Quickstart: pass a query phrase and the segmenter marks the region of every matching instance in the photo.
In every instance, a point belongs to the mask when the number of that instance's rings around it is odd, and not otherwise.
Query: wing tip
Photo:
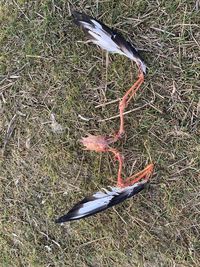
[[[81,24],[80,23],[81,17],[82,19],[82,14],[79,12],[75,10],[72,10],[71,13],[73,22],[77,25]]]
[[[73,18],[75,22],[78,22],[82,20],[88,20],[90,17],[84,13],[82,13],[76,10],[72,10],[71,13]]]
[[[81,14],[81,13],[76,10],[71,10],[71,13],[73,17],[75,17]]]
[[[62,216],[55,220],[56,225],[57,224],[64,223],[70,221],[70,217],[67,216],[67,215],[63,215],[65,216]]]

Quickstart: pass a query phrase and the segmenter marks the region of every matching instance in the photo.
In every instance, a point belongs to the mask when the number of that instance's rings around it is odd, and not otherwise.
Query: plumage
[[[83,200],[78,203],[65,215],[56,220],[56,223],[61,223],[74,220],[78,220],[95,214],[107,209],[122,202],[127,199],[135,195],[145,188],[145,186],[148,181],[149,180],[145,179],[135,184],[134,185],[123,188],[115,187],[110,187],[110,189],[104,189],[104,192],[97,192],[92,195],[92,196],[84,198]]]
[[[146,71],[146,66],[144,62],[137,49],[129,42],[124,39],[124,37],[114,30],[112,30],[107,26],[101,22],[85,14],[77,12],[78,11],[73,11],[72,14],[74,18],[74,22],[83,29],[86,34],[87,34],[88,38],[90,41],[111,53],[117,53],[121,55],[123,55],[136,62],[136,63],[140,69],[145,75]]]

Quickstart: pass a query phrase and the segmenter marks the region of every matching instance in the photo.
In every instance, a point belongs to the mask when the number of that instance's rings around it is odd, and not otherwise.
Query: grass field
[[[0,5],[0,141],[1,212],[0,267],[19,266],[52,266],[99,267],[103,266],[142,267],[190,267],[200,266],[200,129],[199,125],[200,107],[200,2],[189,0],[170,0],[82,1],[46,0],[42,1],[4,0]],[[126,111],[134,109],[125,117],[126,125],[126,134],[124,139],[114,145],[125,155],[124,175],[130,175],[140,170],[152,160],[155,164],[155,171],[148,188],[135,197],[114,208],[87,219],[60,225],[55,225],[54,220],[68,211],[74,204],[85,196],[115,181],[117,165],[109,154],[97,154],[82,150],[79,139],[87,134],[109,134],[115,131],[119,124],[119,118],[112,119],[118,112],[118,100],[137,78],[137,68],[127,59],[118,55],[110,55],[108,69],[105,63],[106,53],[95,46],[78,41],[85,40],[83,34],[72,22],[70,15],[70,7],[94,16],[117,29],[141,49],[148,68],[148,73],[144,84]],[[105,106],[104,104],[113,100],[117,101]],[[82,117],[91,119],[86,121]]]

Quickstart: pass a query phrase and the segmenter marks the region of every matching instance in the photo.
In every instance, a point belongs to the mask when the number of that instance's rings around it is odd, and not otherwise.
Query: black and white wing
[[[145,75],[146,71],[146,66],[144,62],[136,48],[129,42],[124,39],[124,37],[114,30],[112,30],[107,26],[99,21],[85,14],[77,12],[78,11],[73,11],[72,14],[74,18],[74,22],[83,29],[86,34],[87,35],[89,40],[109,52],[113,53],[117,53],[125,56],[136,62],[136,63],[141,70],[142,70]]]
[[[62,216],[56,220],[56,223],[63,223],[69,221],[76,220],[93,215],[109,208],[120,203],[129,198],[135,195],[145,188],[145,186],[148,181],[149,180],[144,180],[142,181],[134,184],[134,185],[123,188],[114,187],[110,187],[110,190],[106,190],[104,189],[105,192],[97,192],[91,196],[89,197],[84,198],[81,202],[77,203],[66,215]]]

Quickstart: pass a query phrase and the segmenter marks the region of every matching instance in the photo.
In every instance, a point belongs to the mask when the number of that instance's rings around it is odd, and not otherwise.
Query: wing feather
[[[107,26],[101,22],[85,14],[77,12],[78,11],[73,11],[72,14],[74,18],[74,22],[84,30],[84,31],[88,36],[88,37],[92,42],[111,53],[117,53],[125,56],[136,62],[137,65],[141,68],[145,75],[146,71],[146,66],[141,56],[138,51],[134,46],[134,45],[124,39],[124,37],[116,31],[111,29]]]
[[[83,200],[78,203],[65,215],[56,220],[56,223],[61,223],[69,221],[76,220],[90,216],[100,212],[120,203],[129,198],[135,195],[145,188],[145,186],[148,181],[149,180],[144,180],[142,181],[137,183],[132,186],[126,187],[125,188],[111,187],[110,190],[106,189],[105,192],[97,192],[92,195],[92,196],[84,198]]]

